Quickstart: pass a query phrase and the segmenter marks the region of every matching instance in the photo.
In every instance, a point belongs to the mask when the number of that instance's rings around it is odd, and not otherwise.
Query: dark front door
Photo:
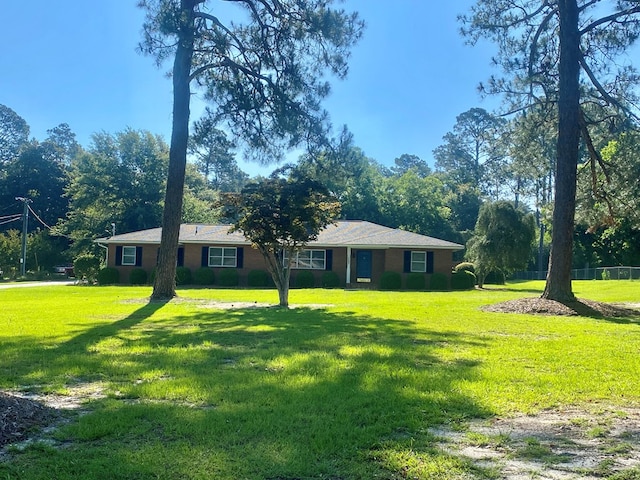
[[[358,250],[356,254],[356,273],[357,281],[370,281],[372,276],[372,250]]]

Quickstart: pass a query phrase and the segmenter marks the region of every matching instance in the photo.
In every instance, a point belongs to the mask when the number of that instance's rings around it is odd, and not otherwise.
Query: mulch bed
[[[583,299],[578,299],[574,302],[562,303],[552,300],[545,299],[537,297],[531,298],[523,298],[486,306],[482,307],[483,311],[503,313],[532,314],[562,316],[574,316],[578,315],[596,318],[636,318],[640,319],[640,310],[622,305],[618,305],[599,302]]]
[[[34,430],[38,430],[52,424],[59,418],[59,414],[53,409],[46,406],[39,402],[0,391],[0,447],[25,440]]]

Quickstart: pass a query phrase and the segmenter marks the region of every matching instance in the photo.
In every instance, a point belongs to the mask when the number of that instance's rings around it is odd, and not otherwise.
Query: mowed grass
[[[470,419],[522,413],[569,405],[591,408],[640,405],[640,324],[637,318],[619,319],[517,315],[482,312],[481,305],[540,294],[544,282],[524,282],[493,290],[462,292],[384,292],[329,290],[292,290],[292,309],[262,308],[219,309],[218,302],[278,303],[275,290],[181,290],[179,299],[166,303],[148,302],[150,288],[122,287],[52,287],[0,290],[0,389],[66,394],[101,392],[104,396],[88,400],[83,415],[76,414],[52,433],[55,443],[41,441],[13,451],[8,459],[0,460],[0,479],[302,479],[497,478],[497,472],[482,469],[436,448],[430,428],[445,424],[451,428]],[[587,281],[573,283],[577,296],[601,301],[640,303],[640,281]]]

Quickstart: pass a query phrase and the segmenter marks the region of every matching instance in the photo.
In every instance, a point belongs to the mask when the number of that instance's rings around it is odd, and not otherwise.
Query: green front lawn
[[[540,294],[544,282],[522,282],[497,290],[461,292],[384,292],[328,290],[291,290],[291,310],[268,308],[218,309],[218,302],[278,303],[276,290],[180,290],[181,299],[166,303],[147,303],[150,288],[65,286],[0,290],[0,389],[65,394],[103,392],[86,405],[87,414],[72,416],[71,421],[54,432],[56,443],[39,442],[0,462],[0,478],[14,479],[341,479],[404,478],[409,470],[414,478],[493,478],[496,472],[482,471],[435,448],[429,426],[461,424],[468,419],[537,411],[565,405],[640,405],[640,323],[635,319],[603,319],[517,315],[481,312],[480,305]],[[573,284],[578,297],[611,302],[640,302],[640,281],[586,281]]]

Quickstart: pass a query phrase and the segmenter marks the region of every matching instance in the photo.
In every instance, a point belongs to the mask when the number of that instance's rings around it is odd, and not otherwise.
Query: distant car
[[[59,274],[63,274],[67,276],[68,277],[75,277],[73,266],[74,265],[60,265],[54,267],[54,273]]]

